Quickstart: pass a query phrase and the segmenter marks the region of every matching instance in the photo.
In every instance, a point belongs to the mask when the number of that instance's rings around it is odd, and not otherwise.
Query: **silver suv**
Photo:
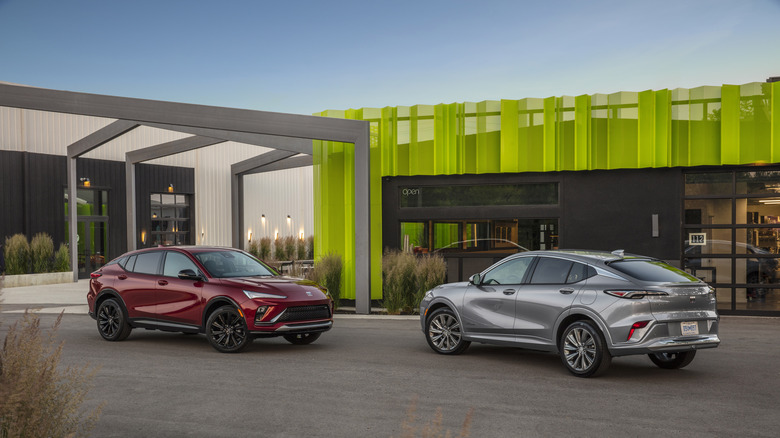
[[[704,282],[657,259],[623,254],[621,250],[610,253],[594,251],[532,251],[509,256],[464,282],[441,285],[425,293],[420,308],[422,329],[431,348],[440,354],[460,354],[473,342],[512,346],[559,353],[564,364],[571,373],[579,377],[595,376],[605,372],[614,356],[648,354],[652,362],[662,368],[672,369],[687,366],[693,359],[698,349],[718,347],[719,342],[715,291]]]

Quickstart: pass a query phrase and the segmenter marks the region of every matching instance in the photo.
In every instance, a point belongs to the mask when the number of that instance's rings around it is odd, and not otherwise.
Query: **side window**
[[[199,268],[185,255],[178,252],[168,251],[164,263],[163,275],[169,277],[178,277],[178,273],[182,270],[189,269],[197,273]]]
[[[482,284],[518,284],[522,283],[524,277],[533,258],[531,257],[522,257],[510,260],[498,266],[486,273],[482,281]]]
[[[133,271],[137,273],[156,275],[157,274],[160,260],[162,255],[162,251],[155,251],[153,252],[147,252],[138,254]]]
[[[128,256],[127,260],[124,265],[122,265],[125,270],[132,272],[134,269],[135,262],[137,257],[136,255],[133,255],[129,257]]]
[[[532,284],[565,284],[571,267],[572,267],[573,262],[564,259],[541,257],[535,268],[531,281]]]
[[[591,277],[594,276],[596,272],[595,269],[587,265],[575,262],[572,267],[567,278],[566,283],[576,283]]]

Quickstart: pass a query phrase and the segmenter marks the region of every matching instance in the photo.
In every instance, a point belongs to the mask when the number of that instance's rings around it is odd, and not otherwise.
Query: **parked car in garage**
[[[583,251],[530,251],[509,256],[480,273],[473,275],[469,281],[442,285],[427,292],[420,305],[420,322],[429,346],[437,353],[449,355],[462,353],[473,342],[511,346],[558,353],[567,369],[577,377],[597,376],[607,370],[613,357],[646,353],[652,362],[662,368],[681,368],[690,364],[698,349],[718,347],[719,341],[715,291],[704,282],[657,259],[615,252]]]
[[[96,320],[99,333],[105,340],[118,341],[126,339],[134,328],[153,329],[194,334],[204,333],[215,350],[228,353],[242,351],[254,338],[282,336],[292,344],[309,344],[332,327],[333,303],[326,290],[313,282],[279,275],[271,268],[245,252],[229,248],[209,247],[159,247],[128,252],[92,273],[87,298],[89,313]]]

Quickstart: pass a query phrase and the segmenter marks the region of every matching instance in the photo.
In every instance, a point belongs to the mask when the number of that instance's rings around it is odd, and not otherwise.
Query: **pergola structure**
[[[312,165],[312,140],[334,141],[355,144],[355,230],[356,312],[366,314],[370,312],[370,260],[369,123],[360,121],[189,104],[45,89],[0,83],[0,106],[33,110],[117,119],[116,121],[67,146],[68,199],[76,199],[76,159],[81,156],[127,133],[141,125],[189,134],[187,138],[127,152],[126,159],[127,244],[130,251],[136,247],[135,164],[229,141],[265,147],[276,150],[231,165],[232,182],[231,187],[232,245],[238,247],[241,243],[241,228],[243,221],[243,176],[254,173]],[[69,203],[69,242],[75,242],[77,235],[77,213],[73,203]],[[71,266],[77,265],[77,245],[70,245]],[[74,282],[78,274],[74,269]]]

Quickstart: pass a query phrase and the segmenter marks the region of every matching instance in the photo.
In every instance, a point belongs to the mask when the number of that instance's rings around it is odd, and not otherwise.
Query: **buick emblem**
[[[696,297],[694,296],[689,296],[690,302],[691,303],[695,303],[696,299]]]
[[[313,296],[312,292],[308,291],[306,291],[307,296]]]

